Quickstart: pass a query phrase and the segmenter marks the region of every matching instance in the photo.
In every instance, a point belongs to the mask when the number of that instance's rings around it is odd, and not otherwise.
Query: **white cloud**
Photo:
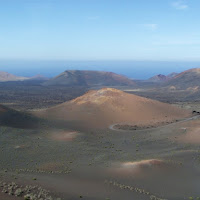
[[[152,31],[155,31],[158,27],[158,25],[156,24],[143,24],[144,27]]]
[[[180,1],[176,1],[172,3],[172,7],[173,7],[178,10],[185,10],[189,8],[189,7],[186,3],[185,1],[181,0]]]

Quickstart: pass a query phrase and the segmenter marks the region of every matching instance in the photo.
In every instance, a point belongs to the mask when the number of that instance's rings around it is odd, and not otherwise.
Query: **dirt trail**
[[[155,127],[154,128],[150,128],[138,129],[137,131],[152,130],[154,130],[158,128],[166,127],[172,125],[186,122],[198,119],[200,118],[199,114],[198,116],[195,116],[187,118],[174,122],[173,122],[169,124],[164,125]],[[109,126],[110,131],[111,130],[118,131],[126,131],[124,132],[130,131],[134,131],[132,130],[128,130],[118,129],[114,127],[119,124],[113,124]]]

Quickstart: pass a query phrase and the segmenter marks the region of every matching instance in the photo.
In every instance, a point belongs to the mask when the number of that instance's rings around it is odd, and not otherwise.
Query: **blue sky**
[[[200,0],[0,0],[0,59],[43,60],[150,60],[171,61],[175,60],[182,61],[200,61],[200,25],[199,27],[200,16],[199,12],[200,4]]]

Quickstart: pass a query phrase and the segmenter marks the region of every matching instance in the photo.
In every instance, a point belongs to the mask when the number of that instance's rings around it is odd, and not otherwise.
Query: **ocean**
[[[38,74],[48,77],[53,77],[61,73],[66,70],[90,70],[109,71],[124,75],[130,78],[135,79],[147,79],[157,74],[162,74],[166,75],[172,72],[181,72],[188,69],[193,68],[200,67],[200,62],[178,61],[121,61],[123,60],[117,61],[81,61],[49,60],[7,60],[0,60],[0,71],[4,71],[20,76],[25,76],[29,77]]]

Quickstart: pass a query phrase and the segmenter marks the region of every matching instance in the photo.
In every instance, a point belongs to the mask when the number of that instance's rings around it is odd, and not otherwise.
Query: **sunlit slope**
[[[126,93],[116,89],[106,88],[96,91],[90,91],[84,95],[68,102],[59,105],[48,109],[43,110],[36,112],[37,116],[48,118],[50,119],[74,121],[80,121],[84,123],[86,127],[107,127],[112,124],[117,123],[128,123],[146,125],[144,124],[163,122],[168,121],[172,121],[178,119],[183,118],[189,115],[187,111],[179,109],[170,105],[153,100]]]

